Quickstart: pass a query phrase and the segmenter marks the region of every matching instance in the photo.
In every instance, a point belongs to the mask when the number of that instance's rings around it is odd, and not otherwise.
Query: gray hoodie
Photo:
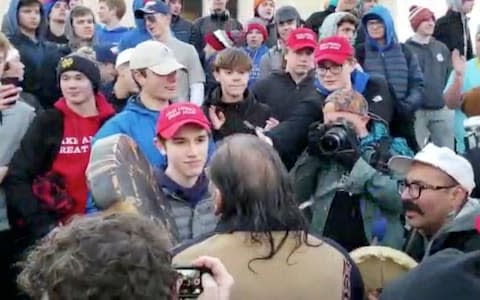
[[[424,237],[425,249],[425,253],[424,258],[429,256],[441,249],[432,249],[437,245],[443,244],[450,234],[463,232],[470,231],[476,231],[475,226],[475,221],[478,216],[480,216],[480,200],[471,198],[470,197],[462,209],[451,221],[447,223],[429,240]],[[480,240],[480,233],[478,236]],[[459,250],[465,250],[464,248]]]
[[[344,17],[348,15],[350,15],[355,18],[356,18],[354,15],[348,12],[338,12],[330,14],[326,17],[321,27],[320,27],[318,35],[319,35],[319,39],[323,39],[324,38],[333,36],[337,34],[338,26],[339,21]],[[355,35],[352,40],[352,43],[355,39]]]
[[[0,166],[8,166],[9,163],[14,153],[19,146],[22,139],[35,115],[33,107],[21,101],[17,101],[17,103],[12,107],[2,111],[2,121],[0,124]],[[0,182],[0,232],[9,228],[6,210],[5,196]]]

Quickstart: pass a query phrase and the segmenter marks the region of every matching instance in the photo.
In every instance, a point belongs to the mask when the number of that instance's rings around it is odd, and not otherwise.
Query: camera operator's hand
[[[230,297],[231,289],[234,283],[234,279],[228,272],[226,268],[218,258],[210,257],[206,256],[202,256],[193,261],[192,265],[196,267],[201,267],[206,268],[210,270],[211,274],[203,274],[202,279],[203,292],[198,299],[201,300],[228,300]]]
[[[308,136],[308,142],[307,151],[310,155],[315,156],[319,156],[323,155],[320,150],[319,144],[320,144],[321,139],[325,133],[327,129],[326,125],[319,121],[320,122],[316,122],[312,123],[309,127]]]
[[[216,106],[212,105],[209,108],[209,117],[212,124],[212,126],[215,130],[219,130],[224,124],[226,120],[226,118],[223,112],[217,110]]]

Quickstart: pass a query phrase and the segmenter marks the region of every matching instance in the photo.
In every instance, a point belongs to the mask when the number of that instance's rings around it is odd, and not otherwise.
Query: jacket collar
[[[232,110],[244,112],[255,102],[255,99],[248,89],[245,90],[243,96],[243,100],[239,102],[235,103],[226,103],[222,102],[222,94],[221,87],[219,86],[214,89],[210,95],[209,99],[206,100],[206,105],[212,105],[220,107],[226,110]]]

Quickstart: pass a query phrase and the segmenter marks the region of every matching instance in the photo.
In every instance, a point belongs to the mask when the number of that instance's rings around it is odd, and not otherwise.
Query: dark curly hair
[[[46,294],[49,300],[112,299],[121,300],[125,299],[148,300],[171,299],[171,294],[175,287],[176,277],[175,271],[171,266],[171,257],[168,251],[170,246],[166,237],[154,221],[132,214],[112,214],[76,218],[72,222],[46,238],[30,252],[25,262],[20,264],[24,268],[18,278],[18,284],[32,299],[42,299]]]

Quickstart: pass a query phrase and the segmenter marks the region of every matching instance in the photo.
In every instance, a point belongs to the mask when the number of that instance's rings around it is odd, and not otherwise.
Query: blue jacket
[[[95,35],[96,41],[96,45],[108,45],[112,47],[118,46],[122,40],[130,30],[129,28],[121,26],[116,28],[112,30],[108,30],[103,26],[97,26]]]
[[[265,45],[263,45],[256,49],[252,49],[247,46],[243,47],[244,52],[249,56],[252,62],[252,70],[251,70],[249,79],[248,84],[248,88],[252,88],[255,83],[260,76],[260,65],[261,59],[265,53],[266,54],[269,50],[269,48]]]
[[[155,136],[155,126],[159,113],[158,111],[153,111],[146,108],[140,103],[138,101],[138,96],[133,96],[128,102],[123,111],[114,116],[105,123],[93,138],[92,143],[93,144],[99,139],[120,133],[126,134],[133,139],[148,161],[153,166],[161,168],[165,167],[165,158],[158,150],[153,143],[153,139]]]
[[[44,24],[43,7],[41,8],[42,20],[37,31],[37,40],[34,41],[20,32],[17,20],[19,0],[11,0],[6,17],[6,23],[11,32],[11,33],[8,37],[10,42],[19,52],[21,60],[25,66],[25,72],[24,79],[22,84],[24,91],[35,95],[43,102],[45,95],[45,82],[44,73],[56,73],[55,69],[46,68],[44,64],[45,59],[49,53],[53,53],[57,51],[57,47],[52,44],[45,42],[42,37],[42,30],[46,28]]]
[[[135,28],[129,31],[124,34],[122,39],[118,46],[119,53],[120,52],[126,49],[133,48],[140,43],[147,40],[151,40],[151,37],[147,30],[143,19],[139,19],[135,18],[135,24],[136,24]],[[144,0],[134,0],[132,6],[133,11],[140,8],[144,6]]]
[[[412,52],[397,41],[393,20],[388,9],[380,5],[375,5],[361,18],[366,32],[366,24],[368,20],[379,19],[384,23],[385,29],[385,45],[380,45],[366,33],[366,44],[358,46],[365,49],[356,50],[357,58],[360,62],[363,61],[362,66],[367,73],[375,73],[384,76],[387,80],[397,100],[397,105],[400,115],[405,116],[412,116],[413,113],[422,106],[424,87],[423,75],[420,69],[417,57]],[[360,55],[361,51],[364,55]],[[360,56],[364,57],[358,58]]]
[[[138,96],[134,96],[129,99],[127,104],[122,111],[107,121],[100,129],[94,137],[92,141],[93,146],[98,139],[121,133],[125,134],[133,139],[149,163],[154,167],[163,170],[166,168],[166,159],[155,146],[153,140],[155,136],[155,128],[159,113],[158,111],[153,111],[146,108],[139,102]],[[86,206],[86,213],[90,213],[97,210],[94,205],[89,195]],[[210,157],[215,150],[215,146],[212,139],[210,139],[208,156]]]

